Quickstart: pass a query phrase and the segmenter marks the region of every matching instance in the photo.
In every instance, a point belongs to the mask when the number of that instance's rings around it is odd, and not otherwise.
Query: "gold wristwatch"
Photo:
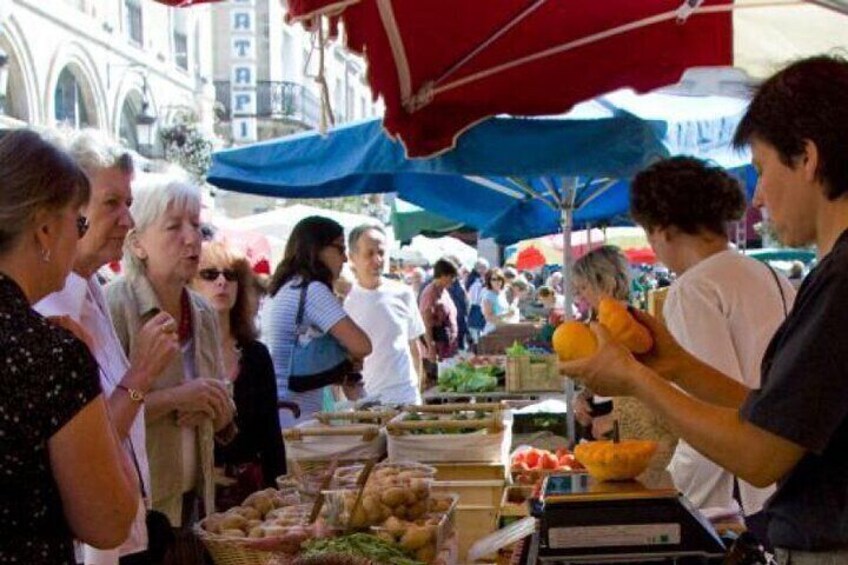
[[[140,404],[144,402],[145,395],[142,391],[132,388],[127,387],[121,384],[117,384],[116,388],[126,391],[130,399],[135,402]]]

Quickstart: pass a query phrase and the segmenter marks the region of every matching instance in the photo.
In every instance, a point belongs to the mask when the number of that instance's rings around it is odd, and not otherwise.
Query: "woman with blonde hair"
[[[598,306],[601,299],[605,297],[610,297],[623,302],[628,302],[630,295],[630,285],[629,268],[627,260],[618,247],[605,245],[592,250],[581,257],[574,264],[572,272],[572,282],[576,297],[583,301],[588,308],[589,319],[596,319]]]
[[[233,385],[238,433],[231,443],[216,450],[216,464],[224,466],[225,475],[238,481],[229,491],[236,505],[253,491],[274,485],[276,477],[285,473],[285,458],[277,407],[277,390],[273,364],[267,347],[259,341],[255,321],[256,287],[255,278],[248,260],[221,242],[203,242],[199,268],[191,287],[205,298],[217,313],[225,376]]]
[[[654,478],[664,473],[678,440],[664,421],[645,407],[641,402],[629,397],[617,397],[613,399],[595,396],[589,390],[584,390],[577,397],[575,415],[580,423],[591,428],[591,433],[597,440],[611,432],[614,421],[618,420],[621,438],[651,439],[658,442],[659,447],[647,472]],[[628,262],[619,248],[606,245],[589,252],[575,262],[572,281],[576,297],[588,306],[590,319],[596,319],[600,301],[607,297],[626,303],[629,299],[630,280]]]
[[[223,366],[217,314],[205,299],[188,287],[197,272],[200,256],[200,191],[196,186],[168,179],[155,178],[135,188],[131,212],[136,224],[127,236],[124,248],[125,274],[106,287],[107,299],[117,334],[128,356],[132,357],[139,333],[146,320],[163,310],[173,318],[181,352],[167,367],[146,395],[135,394],[136,401],[145,403],[146,431],[151,483],[152,507],[168,516],[178,540],[165,563],[185,563],[197,558],[200,553],[190,529],[200,515],[201,504],[205,513],[214,511],[214,440],[227,443],[234,434],[232,400],[228,391]]]

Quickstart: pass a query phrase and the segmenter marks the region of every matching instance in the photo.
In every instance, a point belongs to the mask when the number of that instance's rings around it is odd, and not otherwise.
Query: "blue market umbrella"
[[[327,197],[389,192],[435,213],[470,225],[503,243],[561,231],[567,239],[576,222],[615,218],[628,208],[626,183],[610,179],[627,179],[653,161],[672,154],[687,153],[707,158],[727,145],[744,107],[719,100],[714,106],[708,102],[715,97],[690,98],[661,95],[638,96],[623,91],[577,107],[564,118],[490,118],[462,134],[453,150],[431,159],[406,159],[402,146],[385,135],[378,120],[343,126],[324,136],[311,132],[215,153],[207,181],[224,189],[281,197]],[[563,266],[567,278],[571,262],[571,245],[564,245]],[[566,303],[571,303],[571,287],[566,285]],[[572,398],[573,386],[568,386],[567,397]]]

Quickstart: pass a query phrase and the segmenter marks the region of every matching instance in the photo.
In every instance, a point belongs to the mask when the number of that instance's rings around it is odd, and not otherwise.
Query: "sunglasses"
[[[221,270],[213,268],[206,268],[208,269],[203,269],[198,272],[198,276],[205,281],[213,282],[217,280],[222,274],[227,282],[236,282],[238,279],[238,274],[235,270],[227,269]]]
[[[78,233],[78,238],[82,238],[87,232],[89,228],[89,221],[85,216],[79,215],[76,220],[76,226]]]

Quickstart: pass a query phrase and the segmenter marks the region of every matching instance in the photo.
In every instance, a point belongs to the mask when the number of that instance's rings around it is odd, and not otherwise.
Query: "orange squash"
[[[556,329],[552,337],[552,342],[553,348],[561,361],[570,361],[592,356],[597,351],[597,340],[593,332],[586,324],[576,321],[567,321],[560,324]]]
[[[648,352],[653,346],[653,339],[648,329],[633,318],[627,310],[626,306],[619,301],[611,298],[604,298],[599,302],[598,313],[599,322],[606,327],[613,339],[626,347],[631,351],[639,354]]]
[[[587,470],[591,476],[600,481],[611,481],[630,480],[644,472],[647,467],[657,448],[657,443],[650,440],[642,440],[628,439],[616,443],[612,441],[600,441],[586,442],[576,445],[574,449],[574,456]]]

